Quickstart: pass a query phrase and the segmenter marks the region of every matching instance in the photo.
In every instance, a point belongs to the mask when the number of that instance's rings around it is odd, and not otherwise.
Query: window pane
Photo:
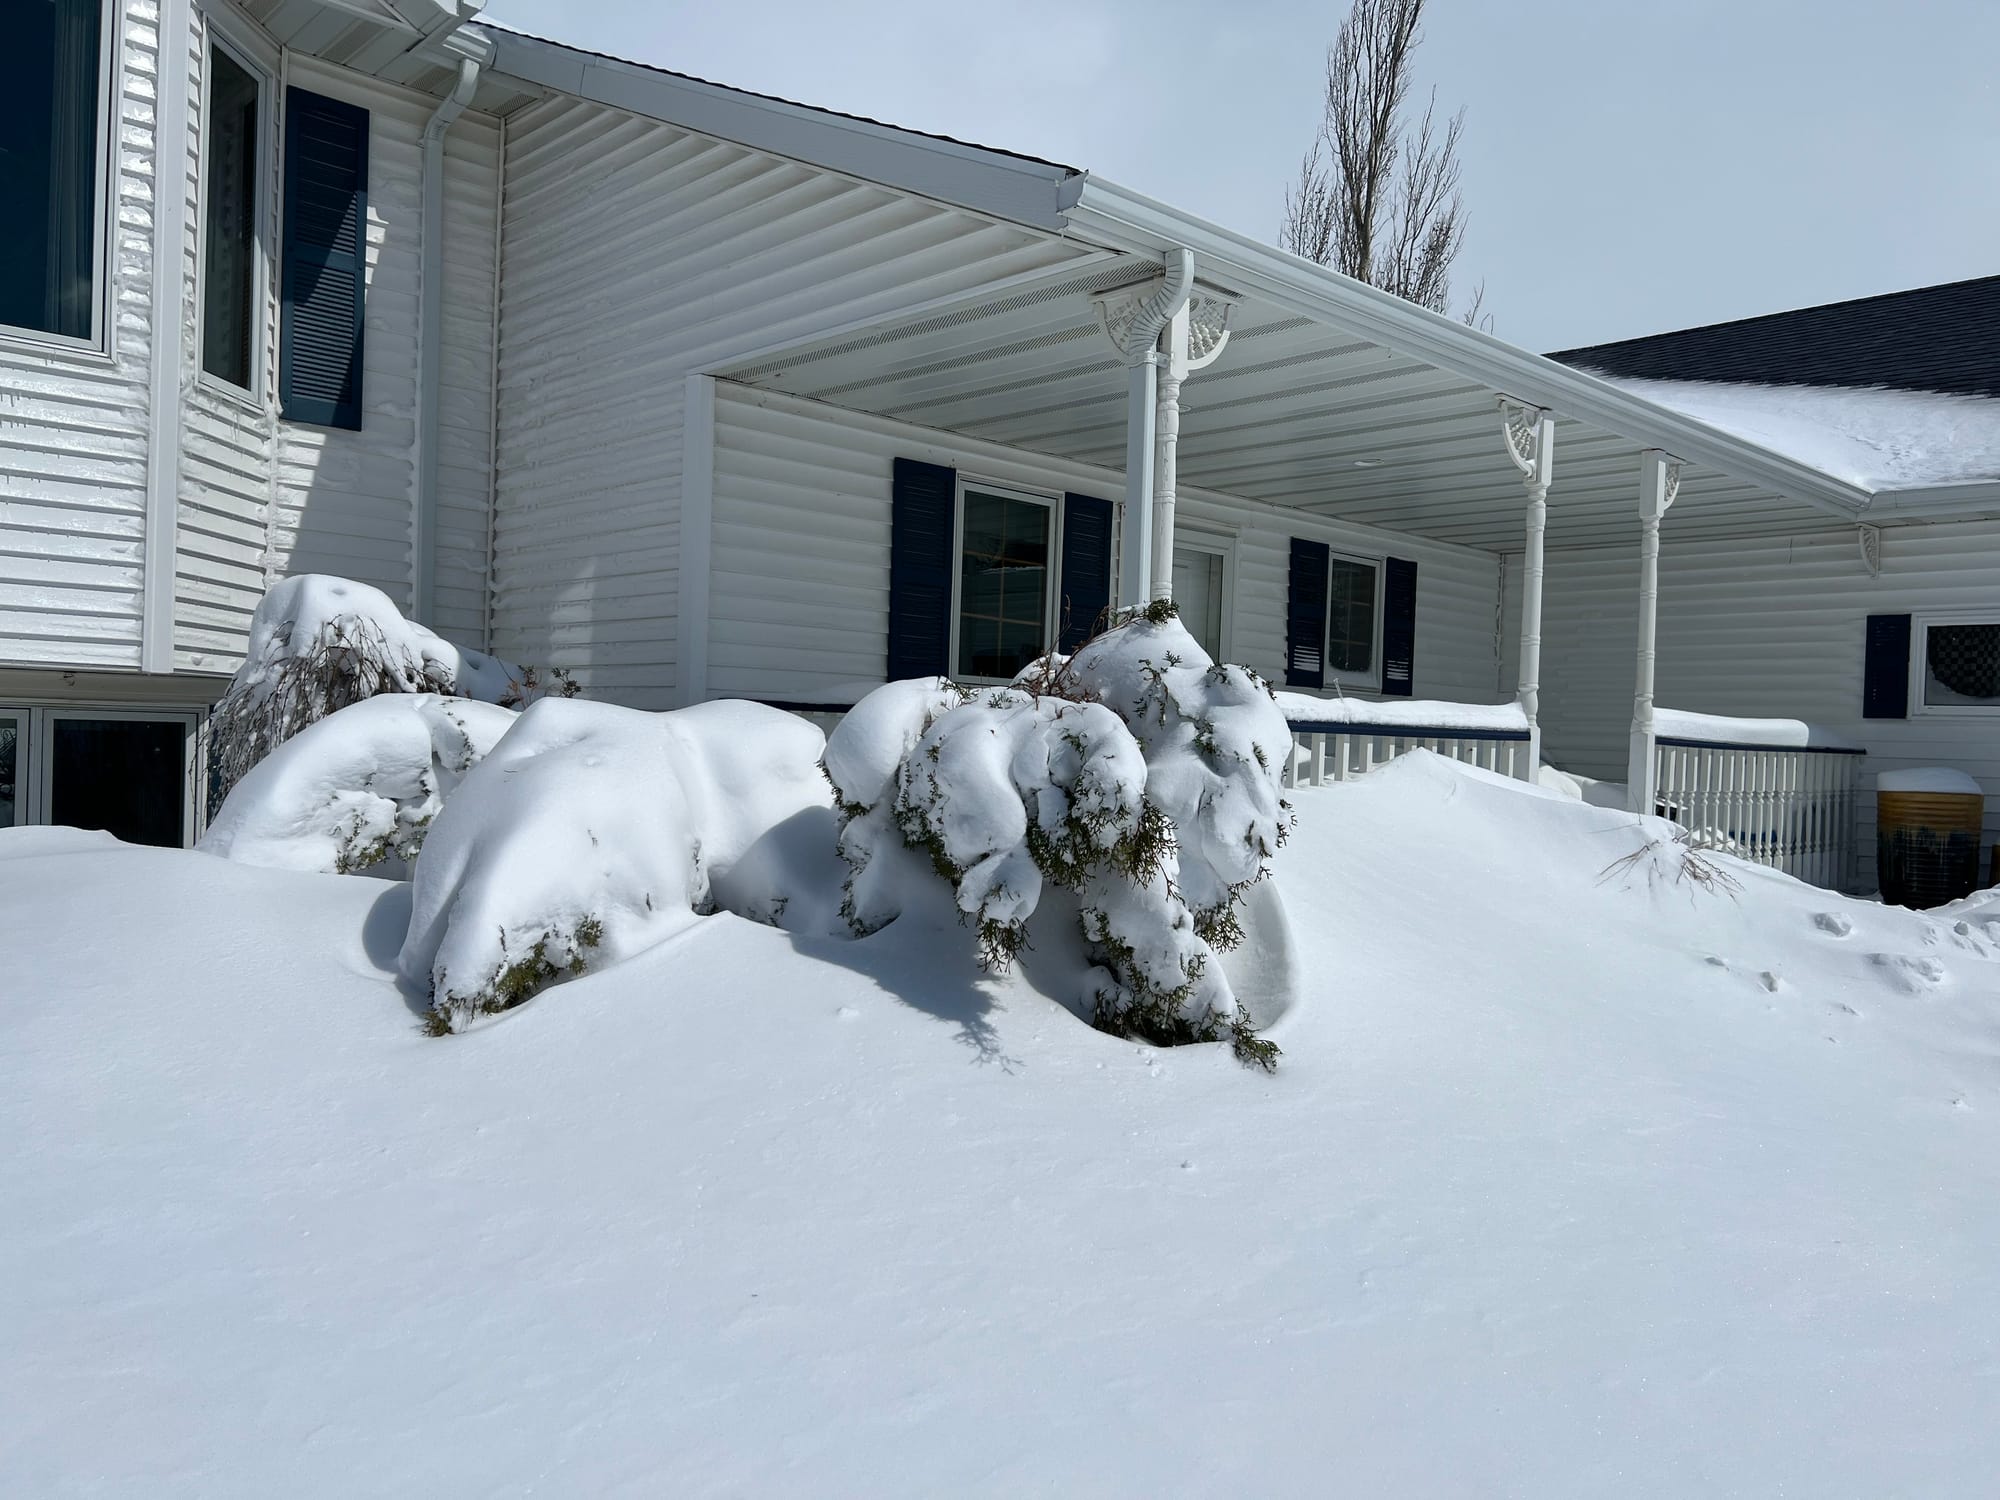
[[[184,842],[186,726],[178,722],[60,717],[54,720],[50,780],[50,821],[55,824],[108,831],[128,842],[176,847]]]
[[[19,770],[22,761],[21,740],[25,726],[18,716],[0,714],[0,829],[16,826],[21,820],[19,804],[23,789],[19,787]]]
[[[1051,508],[1042,504],[968,491],[964,498],[959,614],[959,676],[1009,679],[1045,650]]]
[[[1212,660],[1220,660],[1220,637],[1223,557],[1217,554],[1177,548],[1173,569],[1174,598],[1182,623]]]
[[[1932,625],[1925,630],[1926,671],[1923,702],[1935,706],[2000,706],[2000,621],[1955,625]]]
[[[97,128],[100,60],[101,0],[12,0],[6,8],[8,36],[0,52],[0,224],[0,324],[79,339],[92,338],[98,173]]]
[[[255,222],[259,89],[256,78],[222,50],[211,46],[204,190],[203,370],[247,390],[252,382],[255,278]]]
[[[1329,593],[1328,669],[1338,672],[1366,674],[1374,670],[1377,566],[1335,557],[1331,562]]]

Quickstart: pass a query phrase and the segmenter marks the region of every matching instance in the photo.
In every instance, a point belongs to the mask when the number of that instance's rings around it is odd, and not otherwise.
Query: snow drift
[[[842,811],[840,849],[849,867],[844,910],[857,933],[874,931],[901,913],[906,888],[925,863],[951,887],[961,919],[973,925],[987,966],[1003,969],[1054,922],[1079,928],[1091,971],[1080,980],[1079,1006],[1097,1026],[1165,1043],[1233,1038],[1240,1054],[1268,1065],[1276,1051],[1256,1042],[1220,956],[1243,941],[1244,894],[1262,880],[1291,823],[1280,780],[1291,737],[1283,715],[1260,679],[1244,668],[1212,663],[1166,605],[1125,619],[1066,658],[1051,656],[1024,671],[1012,687],[971,692],[934,678],[888,685],[862,701],[830,737],[825,763]],[[1258,902],[1252,920],[1282,923],[1282,903]],[[1266,933],[1274,952],[1288,952],[1281,931]],[[1290,972],[1279,962],[1263,968],[1268,977]],[[1050,890],[1067,897],[1045,912]]]
[[[814,892],[831,886],[832,819],[819,762],[824,742],[819,730],[793,715],[753,704],[722,701],[659,714],[576,700],[545,699],[530,706],[500,743],[469,772],[432,825],[414,874],[409,928],[398,963],[405,980],[431,996],[437,1030],[455,1030],[524,1002],[554,980],[629,958],[675,936],[718,907],[771,924],[825,920]]]
[[[519,715],[495,704],[431,693],[400,693],[367,698],[314,723],[278,746],[235,784],[197,847],[207,853],[253,865],[294,870],[406,877],[430,825],[457,784],[507,733]]]

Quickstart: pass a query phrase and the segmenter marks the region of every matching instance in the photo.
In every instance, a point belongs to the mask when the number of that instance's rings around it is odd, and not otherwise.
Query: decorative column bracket
[[[1187,256],[1187,285],[1174,297],[1172,273],[1142,288],[1129,288],[1096,299],[1101,332],[1134,373],[1134,407],[1127,420],[1135,418],[1140,383],[1152,383],[1150,485],[1134,486],[1133,444],[1128,442],[1128,498],[1126,536],[1128,565],[1122,572],[1122,602],[1129,605],[1171,598],[1181,385],[1189,375],[1215,362],[1227,344],[1234,299],[1192,288],[1192,256]],[[1162,304],[1173,306],[1162,322],[1155,322]]]

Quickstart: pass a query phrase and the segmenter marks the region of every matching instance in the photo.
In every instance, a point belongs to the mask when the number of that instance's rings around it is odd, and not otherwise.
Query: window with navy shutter
[[[893,460],[892,513],[887,679],[949,675],[957,473],[951,468],[900,457]]]
[[[1327,622],[1330,549],[1327,544],[1296,537],[1291,539],[1287,605],[1286,683],[1290,686],[1321,688],[1325,683],[1324,656]]]
[[[1065,496],[1060,563],[1060,585],[1062,596],[1058,650],[1072,654],[1097,628],[1111,602],[1113,506],[1108,500],[1077,494]]]
[[[366,219],[369,111],[292,86],[286,93],[280,388],[282,414],[289,421],[358,430],[362,425]]]

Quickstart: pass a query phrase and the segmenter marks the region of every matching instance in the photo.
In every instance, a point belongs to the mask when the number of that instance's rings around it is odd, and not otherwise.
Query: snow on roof
[[[1752,385],[1608,377],[1619,387],[1847,482],[1875,491],[2000,479],[2000,399],[1872,388]]]

